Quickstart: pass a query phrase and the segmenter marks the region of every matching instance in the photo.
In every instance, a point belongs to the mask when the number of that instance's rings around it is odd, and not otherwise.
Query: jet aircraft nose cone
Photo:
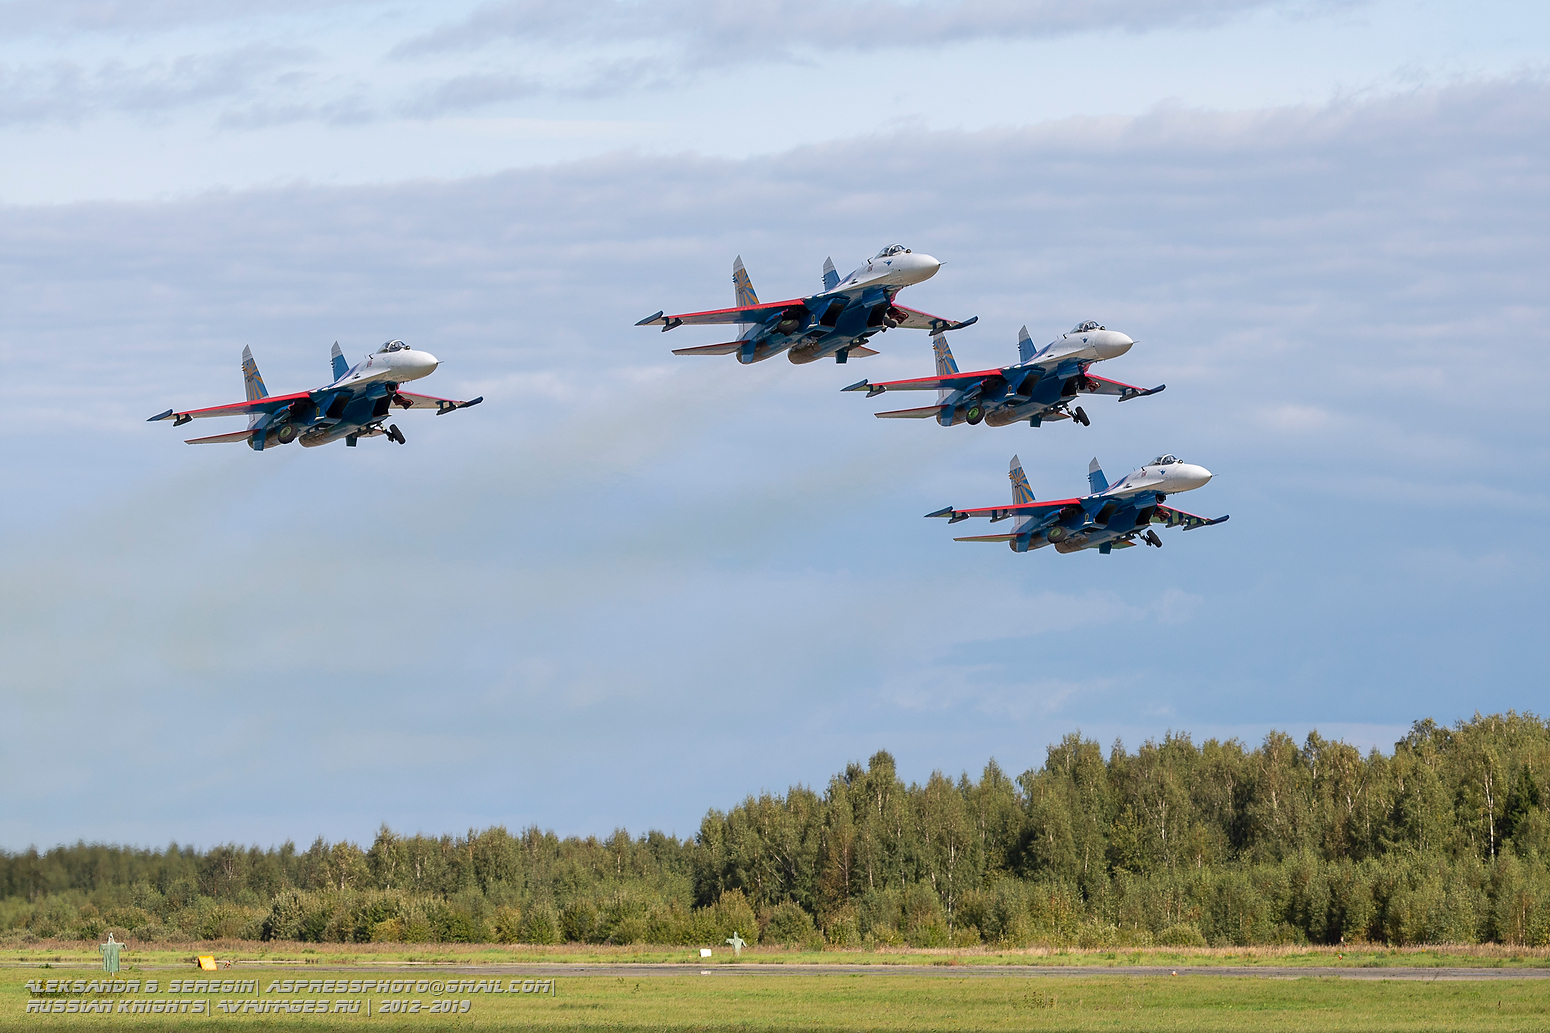
[[[912,260],[911,265],[918,282],[933,277],[940,268],[942,263],[933,257],[922,253],[914,253],[908,256]]]
[[[434,356],[427,352],[415,350],[406,357],[409,361],[405,363],[406,372],[410,373],[410,379],[418,379],[429,375],[439,367],[439,361]]]
[[[1094,349],[1101,359],[1111,359],[1122,355],[1129,351],[1135,342],[1127,335],[1113,331],[1103,331],[1097,335],[1097,340],[1094,341]]]
[[[1211,472],[1202,466],[1190,464],[1178,464],[1174,469],[1173,474],[1181,483],[1173,491],[1191,490],[1203,486],[1213,478]]]

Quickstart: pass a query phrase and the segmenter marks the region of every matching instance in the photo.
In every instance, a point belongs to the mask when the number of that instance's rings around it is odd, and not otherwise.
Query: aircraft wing
[[[1155,394],[1165,390],[1166,384],[1149,389],[1127,384],[1102,377],[1089,374],[1085,377],[1091,386],[1080,388],[1081,393],[1118,396],[1120,401]]]
[[[1189,530],[1221,523],[1229,520],[1229,515],[1225,515],[1219,518],[1209,519],[1192,514],[1164,505],[1158,505],[1150,522],[1163,524],[1170,527],[1177,526],[1182,526],[1185,530]]]
[[[994,522],[1014,516],[1031,516],[1046,513],[1053,509],[1060,509],[1074,505],[1079,506],[1083,500],[1076,498],[1037,502],[964,510],[957,510],[950,507],[925,515],[929,517],[947,517],[952,524],[971,517],[988,517]],[[1167,507],[1158,507],[1160,512]]]
[[[845,391],[867,391],[869,396],[889,390],[932,390],[941,389],[958,390],[972,385],[990,377],[1003,375],[1004,369],[992,369],[982,371],[961,373],[896,381],[874,383],[864,380],[840,390]]]
[[[399,391],[394,396],[392,404],[402,409],[435,409],[438,415],[480,404],[483,400],[482,396],[466,401],[462,401]]]
[[[889,308],[889,315],[896,320],[898,326],[906,328],[927,330],[934,333],[961,329],[977,322],[977,315],[961,322],[939,317],[903,306],[894,305]],[[903,318],[899,318],[902,312]]]
[[[671,315],[659,312],[638,322],[636,326],[662,325],[665,331],[681,325],[699,325],[765,322],[770,316],[794,307],[806,312],[805,299],[793,299],[750,306]]]
[[[173,419],[177,426],[191,419],[222,416],[275,412],[298,400],[309,398],[311,393],[306,391],[281,395],[272,395],[250,401],[181,412],[170,409],[165,412],[149,418],[147,422],[151,422]]]
[[[987,535],[975,536],[955,537],[954,541],[967,542],[1004,543],[1014,541],[1018,536],[1014,534],[1004,534],[1000,535]]]

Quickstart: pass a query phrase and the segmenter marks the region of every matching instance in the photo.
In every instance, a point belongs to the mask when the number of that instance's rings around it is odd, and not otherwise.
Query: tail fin
[[[735,305],[740,308],[755,306],[759,304],[757,296],[739,254],[735,259],[733,265],[732,278],[735,296]],[[745,335],[753,324],[739,324],[739,336]]]
[[[251,352],[250,347],[244,345],[242,364],[246,400],[251,402],[265,397],[269,394]],[[249,418],[249,428],[255,426],[261,418],[261,413],[252,413]]]
[[[838,272],[832,261],[832,257],[826,257],[822,272],[824,291],[832,290],[839,285],[840,279]]]
[[[1012,485],[1012,495],[1014,505],[1034,502],[1034,495],[1018,458],[1015,454],[1010,462],[1009,475]]]
[[[1098,460],[1095,456],[1089,464],[1088,479],[1092,493],[1096,494],[1106,491],[1109,486]]]
[[[242,353],[242,370],[244,378],[246,401],[254,401],[265,397],[269,394],[254,360],[250,348],[245,346]]]
[[[732,280],[735,290],[735,304],[739,307],[750,307],[759,305],[758,298],[740,256],[736,256],[733,265]]]
[[[1025,325],[1020,330],[1018,343],[1020,360],[1023,364],[1029,362],[1034,356],[1037,350]]]
[[[944,334],[939,332],[932,335],[932,343],[935,360],[936,373],[939,377],[958,373],[959,370]],[[938,392],[938,402],[944,401],[952,392],[945,388],[940,388]]]
[[[337,340],[332,346],[331,355],[331,364],[334,380],[336,381],[343,377],[349,370],[349,365],[342,352]]]

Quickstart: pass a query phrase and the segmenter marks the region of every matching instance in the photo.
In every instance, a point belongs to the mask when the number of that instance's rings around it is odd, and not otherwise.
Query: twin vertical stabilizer
[[[331,365],[334,381],[341,379],[349,370],[349,365],[343,354],[338,341],[332,345],[331,356]]]
[[[245,346],[242,353],[242,370],[243,374],[246,400],[253,401],[266,397],[268,392],[249,347]]]
[[[1088,478],[1092,494],[1098,494],[1107,490],[1109,486],[1098,459],[1094,456],[1089,465]]]
[[[733,264],[732,281],[734,285],[735,302],[736,308],[745,308],[754,307],[759,304],[758,298],[749,276],[739,255],[735,259]],[[739,325],[740,336],[755,324],[744,323]]]
[[[832,261],[832,257],[827,257],[823,266],[822,279],[825,292],[835,289],[840,284],[840,276]]]
[[[1029,482],[1021,465],[1018,456],[1014,455],[1010,461],[1009,476],[1012,486],[1012,496],[1014,505],[1026,504],[1035,501]]]
[[[268,396],[268,392],[249,347],[245,345],[242,354],[242,367],[246,400],[252,402]],[[262,414],[254,413],[249,416],[249,428],[256,426]]]
[[[1037,350],[1025,324],[1020,330],[1018,342],[1020,361],[1025,364],[1032,360]]]
[[[957,374],[959,370],[944,334],[939,332],[933,334],[931,338],[937,376],[942,377]],[[938,388],[938,403],[945,402],[949,395],[954,394],[953,389],[945,388]]]

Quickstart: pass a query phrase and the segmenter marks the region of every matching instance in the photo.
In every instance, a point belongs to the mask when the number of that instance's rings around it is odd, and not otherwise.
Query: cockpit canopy
[[[910,249],[905,248],[902,244],[892,244],[883,248],[874,256],[874,260],[879,259],[886,258],[903,253],[910,253]]]
[[[1174,464],[1182,462],[1177,457],[1171,454],[1166,454],[1154,459],[1149,465],[1158,466]]]
[[[1106,330],[1106,328],[1094,321],[1084,321],[1073,328],[1071,333],[1077,333]]]
[[[410,350],[409,346],[400,340],[392,340],[384,344],[377,352],[380,354],[408,350]]]

